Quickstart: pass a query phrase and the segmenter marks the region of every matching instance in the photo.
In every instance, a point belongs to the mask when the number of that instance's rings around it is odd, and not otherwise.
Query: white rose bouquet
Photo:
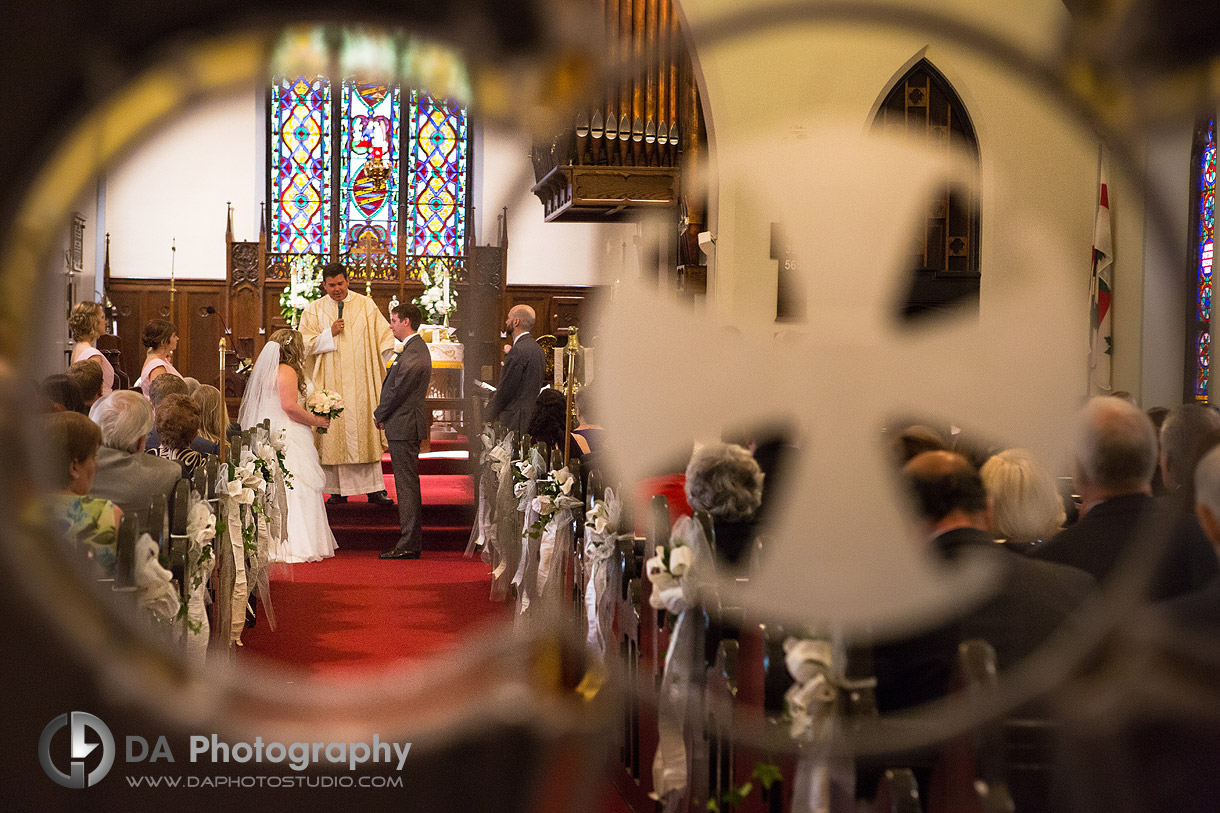
[[[340,395],[329,390],[324,389],[314,393],[307,399],[306,407],[312,414],[333,419],[339,416],[344,411],[344,402]],[[316,431],[320,434],[325,434],[328,430],[324,427],[318,427]]]

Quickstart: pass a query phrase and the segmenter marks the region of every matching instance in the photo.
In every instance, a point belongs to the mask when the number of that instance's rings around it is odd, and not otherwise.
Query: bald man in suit
[[[488,420],[493,423],[497,420],[507,429],[520,434],[526,431],[539,393],[545,382],[545,357],[542,349],[530,334],[536,319],[534,310],[526,305],[516,305],[510,311],[505,325],[513,340],[513,346],[506,355],[499,388],[490,400],[488,411]]]

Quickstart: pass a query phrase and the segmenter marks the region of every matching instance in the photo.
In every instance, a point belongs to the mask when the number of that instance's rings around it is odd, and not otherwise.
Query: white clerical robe
[[[344,401],[344,413],[332,420],[328,433],[315,435],[326,481],[323,489],[328,493],[346,495],[384,490],[381,468],[382,455],[387,448],[383,432],[376,429],[373,413],[379,401],[386,370],[385,364],[394,349],[394,339],[387,320],[370,297],[349,291],[344,303],[345,330],[335,337],[329,328],[338,318],[338,304],[327,295],[309,304],[303,312],[300,327],[309,359],[304,366],[315,390],[326,389],[339,393]]]

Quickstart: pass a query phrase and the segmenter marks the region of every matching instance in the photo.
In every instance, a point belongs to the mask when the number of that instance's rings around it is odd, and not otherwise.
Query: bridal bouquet
[[[333,419],[339,416],[344,410],[343,398],[338,394],[328,390],[324,389],[314,393],[307,399],[306,408],[313,414]],[[324,427],[319,427],[316,431],[320,434],[325,434],[328,430]]]

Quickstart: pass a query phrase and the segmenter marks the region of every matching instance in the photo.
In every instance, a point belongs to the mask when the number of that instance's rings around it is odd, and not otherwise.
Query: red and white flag
[[[1111,314],[1113,271],[1112,263],[1113,259],[1112,226],[1109,192],[1107,162],[1103,154],[1099,158],[1099,190],[1093,239],[1090,296],[1090,345],[1089,354],[1090,394],[1109,394],[1112,390],[1112,323]]]

